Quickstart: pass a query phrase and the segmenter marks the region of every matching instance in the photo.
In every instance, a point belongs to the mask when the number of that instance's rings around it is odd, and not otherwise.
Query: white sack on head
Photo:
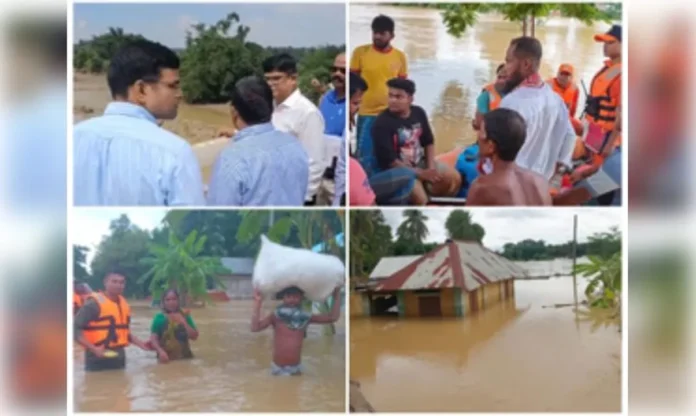
[[[329,297],[337,285],[345,280],[345,266],[340,259],[332,255],[316,253],[310,250],[293,248],[277,244],[269,240],[266,236],[261,235],[261,248],[255,263],[252,280],[254,286],[266,296],[274,296],[279,292],[288,287],[295,286],[303,290],[307,298],[313,301],[322,301]]]

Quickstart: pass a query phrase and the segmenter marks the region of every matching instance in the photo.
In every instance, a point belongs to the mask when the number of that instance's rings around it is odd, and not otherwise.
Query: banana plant
[[[595,256],[588,256],[589,262],[586,264],[579,264],[575,266],[575,272],[589,280],[585,290],[585,294],[591,307],[608,308],[616,308],[620,303],[620,296],[622,287],[621,276],[622,272],[621,255],[621,251],[619,251],[606,258]]]
[[[225,285],[217,276],[231,272],[222,266],[219,258],[200,255],[206,242],[206,236],[198,237],[198,232],[194,230],[182,240],[177,237],[175,232],[170,231],[167,245],[151,243],[149,247],[150,256],[141,259],[141,264],[151,267],[137,282],[144,285],[150,279],[149,288],[155,300],[159,299],[166,290],[172,288],[178,290],[182,298],[182,306],[188,306],[192,300],[202,299],[205,301],[209,300],[207,290],[208,279],[212,279],[217,286],[225,289]]]

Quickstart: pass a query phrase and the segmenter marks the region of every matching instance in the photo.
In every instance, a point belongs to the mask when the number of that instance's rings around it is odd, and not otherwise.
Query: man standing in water
[[[275,107],[272,117],[272,122],[276,129],[291,134],[300,140],[309,158],[309,182],[305,198],[305,205],[316,205],[316,200],[326,165],[324,159],[324,120],[317,106],[304,96],[299,90],[297,80],[298,76],[296,60],[288,54],[278,54],[268,58],[262,63],[265,79],[271,89],[275,103]]]
[[[372,44],[358,46],[353,52],[350,65],[351,72],[355,72],[363,78],[369,87],[365,93],[359,110],[357,122],[357,143],[356,156],[368,175],[372,174],[377,162],[374,157],[372,138],[372,126],[378,115],[388,107],[388,94],[387,81],[393,78],[407,78],[407,61],[405,53],[391,46],[394,35],[395,23],[389,16],[379,15],[372,22]]]
[[[125,276],[115,273],[108,273],[104,279],[104,291],[91,295],[74,318],[74,339],[85,348],[85,371],[93,371],[123,369],[126,365],[126,359],[125,348],[131,343],[146,351],[151,350],[146,344],[130,332],[131,315],[129,306],[122,294],[125,286]]]
[[[251,322],[251,332],[259,332],[272,325],[274,331],[272,371],[272,375],[298,375],[302,374],[301,361],[301,354],[306,328],[310,323],[325,324],[335,323],[339,318],[341,306],[340,295],[343,284],[342,282],[333,292],[333,305],[330,314],[315,315],[302,309],[302,304],[304,297],[304,292],[296,287],[288,287],[278,294],[283,303],[276,308],[274,312],[262,319],[260,317],[262,305],[262,295],[258,290],[254,290],[254,307]]]
[[[187,141],[158,125],[158,121],[175,119],[182,96],[179,73],[179,59],[175,52],[157,43],[141,40],[129,44],[117,51],[109,62],[108,81],[113,100],[106,108],[103,116],[83,121],[74,127],[73,165],[74,205],[144,205],[149,206],[204,205],[203,186],[200,166],[191,146]]]
[[[480,156],[491,159],[493,168],[491,174],[479,176],[472,184],[468,194],[467,205],[494,206],[530,206],[551,205],[551,199],[548,181],[540,175],[520,167],[515,162],[515,158],[525,142],[526,130],[525,122],[521,115],[513,110],[500,108],[484,115],[478,134],[478,141]]]
[[[506,54],[505,83],[503,90],[504,95],[500,107],[514,110],[520,114],[526,123],[526,139],[516,158],[516,162],[520,167],[534,171],[550,181],[560,166],[570,167],[576,136],[569,117],[568,109],[560,97],[544,82],[539,74],[540,63],[542,56],[542,46],[537,38],[523,36],[512,40]]]

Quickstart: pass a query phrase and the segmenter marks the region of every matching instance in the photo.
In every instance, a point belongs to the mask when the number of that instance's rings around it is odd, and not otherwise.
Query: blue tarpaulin
[[[344,233],[338,233],[334,238],[334,242],[340,247],[344,247]],[[323,242],[316,245],[312,248],[312,251],[317,253],[326,251],[326,242]]]

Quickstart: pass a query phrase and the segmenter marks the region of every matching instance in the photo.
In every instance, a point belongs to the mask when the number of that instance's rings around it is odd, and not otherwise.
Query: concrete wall
[[[349,296],[350,308],[350,317],[366,316],[370,315],[369,303],[369,299],[367,294],[359,292],[351,292]]]

